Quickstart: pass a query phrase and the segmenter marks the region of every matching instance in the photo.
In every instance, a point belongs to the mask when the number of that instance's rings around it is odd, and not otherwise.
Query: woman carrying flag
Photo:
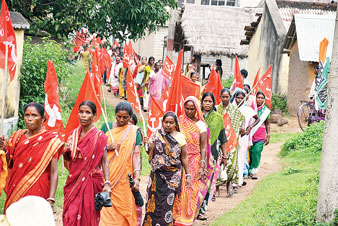
[[[237,137],[238,140],[239,138],[240,131],[243,126],[244,131],[244,116],[237,107],[230,103],[231,94],[229,89],[222,89],[221,94],[221,99],[222,103],[217,106],[217,112],[223,115],[228,113],[231,121],[232,126]],[[233,191],[232,184],[237,184],[238,182],[238,146],[229,151],[227,157],[228,157],[226,166],[227,178],[226,184],[227,188],[227,194],[229,197],[233,195]],[[220,185],[222,184],[217,184]]]
[[[163,117],[162,128],[154,132],[148,142],[150,146],[148,150],[149,160],[151,167],[152,167],[149,180],[147,192],[148,201],[147,201],[145,218],[144,219],[143,226],[150,226],[157,225],[166,226],[173,225],[173,211],[174,203],[181,191],[181,186],[185,186],[188,191],[191,185],[191,177],[186,149],[186,143],[185,136],[180,131],[177,116],[172,112],[167,112]],[[181,185],[182,177],[182,168],[184,168],[185,174],[185,184]]]
[[[70,136],[68,138],[66,151],[64,155],[65,160],[69,161],[69,174],[64,189],[64,198],[63,221],[63,226],[74,226],[78,225],[85,226],[95,226],[99,225],[100,217],[100,212],[95,209],[95,203],[94,198],[97,193],[103,191],[111,194],[111,191],[109,179],[109,173],[107,157],[107,153],[105,149],[107,142],[107,136],[93,125],[94,118],[96,117],[96,105],[90,101],[83,101],[79,106],[78,114],[80,126],[72,131]]]
[[[141,167],[140,149],[142,144],[142,135],[138,127],[129,123],[130,119],[133,114],[133,110],[131,104],[127,102],[120,102],[115,109],[115,113],[118,126],[110,131],[114,140],[113,142],[109,136],[107,146],[110,175],[110,179],[109,179],[112,192],[111,198],[113,205],[112,207],[104,207],[101,212],[101,219],[100,226],[111,225],[127,226],[130,225],[137,225],[137,214],[135,200],[132,191],[139,191]],[[134,187],[130,188],[128,176],[129,172],[133,176],[135,183]]]
[[[252,179],[257,179],[258,168],[260,163],[261,155],[261,153],[263,150],[264,145],[268,145],[269,144],[270,136],[270,110],[265,103],[265,95],[262,91],[258,91],[256,96],[256,100],[258,109],[258,117],[260,118],[260,122],[253,129],[253,139],[252,137],[253,144],[251,147],[249,152],[250,156],[250,167],[249,174]]]
[[[214,192],[218,175],[218,172],[221,164],[226,166],[227,162],[227,153],[226,149],[225,144],[227,140],[225,132],[223,118],[218,112],[217,114],[215,106],[216,102],[214,95],[210,92],[207,92],[202,96],[201,107],[204,119],[206,123],[210,130],[210,139],[211,151],[213,158],[214,162],[214,166],[212,178],[212,182],[208,189],[210,189],[207,194],[200,209],[197,219],[202,220],[206,220],[205,214],[208,202],[210,195],[215,201]]]
[[[196,218],[200,207],[203,201],[209,187],[213,168],[210,145],[208,142],[210,135],[209,129],[204,121],[201,111],[199,107],[197,97],[191,96],[186,98],[184,105],[184,114],[179,117],[179,123],[181,131],[185,136],[187,144],[186,144],[189,163],[189,168],[191,175],[191,186],[189,190],[184,186],[181,187],[181,194],[175,201],[174,213],[175,225],[192,225]],[[182,179],[182,184],[186,184],[184,175]]]
[[[0,138],[0,149],[7,152],[7,158],[9,173],[5,190],[6,195],[5,210],[13,203],[15,202],[28,195],[39,196],[46,199],[50,204],[53,207],[55,200],[54,199],[58,181],[58,159],[63,149],[63,144],[58,137],[57,133],[47,131],[43,128],[42,124],[45,119],[45,114],[44,107],[38,103],[31,103],[24,106],[24,118],[26,129],[16,131],[10,138],[6,145],[3,137]]]

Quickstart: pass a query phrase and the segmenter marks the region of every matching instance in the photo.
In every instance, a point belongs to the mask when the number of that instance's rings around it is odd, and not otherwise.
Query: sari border
[[[33,186],[40,177],[47,167],[56,153],[63,144],[59,139],[55,137],[50,141],[42,157],[41,156],[41,160],[34,169],[33,169],[21,180],[12,193],[15,196],[11,195],[6,201],[5,208],[6,210],[9,206],[9,205],[17,201],[26,194],[29,189]],[[53,151],[48,151],[51,150]]]

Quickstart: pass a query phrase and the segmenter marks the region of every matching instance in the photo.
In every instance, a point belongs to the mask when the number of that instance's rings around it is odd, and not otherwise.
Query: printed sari
[[[261,153],[264,147],[264,144],[266,136],[266,130],[265,121],[270,118],[270,109],[264,104],[262,104],[262,105],[258,107],[258,111],[257,114],[261,121],[253,128],[253,139],[252,137],[253,144],[250,148],[249,152],[250,156],[250,168],[249,172],[252,176],[258,173],[258,167],[260,163],[261,157]]]
[[[204,214],[206,213],[206,209],[209,199],[211,199],[216,189],[216,184],[220,169],[221,158],[222,154],[221,145],[227,142],[224,126],[223,118],[220,114],[213,110],[211,110],[203,116],[206,123],[210,131],[210,137],[211,151],[213,158],[214,163],[214,167],[212,175],[211,183],[209,187],[208,192],[204,200],[204,202],[200,210],[200,214]]]
[[[104,180],[103,172],[101,168],[101,162],[107,142],[107,136],[101,131],[94,127],[89,130],[86,135],[79,139],[81,132],[81,127],[79,127],[73,131],[68,139],[68,145],[66,151],[71,155],[69,175],[64,188],[64,198],[63,221],[63,226],[95,226],[99,224],[100,218],[100,212],[95,209],[95,203],[94,198],[97,193],[102,191]]]
[[[191,187],[188,191],[185,186],[181,186],[181,193],[179,197],[175,201],[174,213],[175,225],[192,225],[196,218],[198,214],[201,205],[207,193],[210,183],[214,166],[212,161],[211,152],[211,148],[209,143],[207,144],[206,157],[207,168],[208,172],[206,180],[198,179],[198,173],[201,167],[201,158],[200,135],[200,131],[197,125],[189,118],[187,116],[184,110],[184,114],[180,116],[179,121],[180,128],[181,132],[185,135],[187,144],[187,152],[191,177]],[[202,114],[198,105],[196,97],[187,97],[185,103],[191,100],[194,104],[197,112],[196,118],[204,123],[205,123]],[[182,184],[185,184],[186,182],[185,174],[183,172]],[[207,142],[209,142],[209,135]]]
[[[17,130],[10,138],[7,144],[6,149],[10,157],[9,163],[8,164],[9,172],[5,189],[6,195],[5,210],[13,203],[26,196],[32,195],[35,196],[39,196],[46,199],[49,197],[50,189],[50,163],[53,159],[58,158],[63,146],[63,144],[58,137],[57,133],[45,131],[44,129],[35,135],[27,138],[25,134],[27,130]]]
[[[118,157],[115,153],[115,151],[108,151],[108,157],[110,173],[110,178],[112,194],[111,198],[113,206],[111,207],[104,207],[101,211],[101,217],[100,226],[113,225],[125,226],[130,225],[137,225],[137,216],[135,200],[129,183],[128,173],[133,174],[133,167],[132,162],[134,149],[136,142],[136,134],[139,127],[129,124],[122,127],[118,127],[111,130],[114,141],[119,144],[118,153]],[[108,143],[112,142],[109,136]]]
[[[173,211],[174,201],[180,193],[181,187],[182,169],[182,165],[180,157],[181,153],[181,148],[177,140],[165,132],[163,128],[158,130],[152,135],[151,140],[152,141],[148,151],[150,165],[152,166],[147,191],[148,200],[146,206],[146,212],[143,224],[145,226],[154,226],[158,225],[165,226],[173,225]]]
[[[217,111],[221,114],[223,115],[227,112],[228,112],[232,125],[237,137],[238,140],[241,127],[241,125],[244,119],[244,115],[242,114],[238,108],[231,103],[230,102],[226,108],[224,108],[223,104],[221,104],[217,107]],[[226,182],[238,183],[238,150],[238,146],[230,150],[226,150],[228,151],[228,155],[227,166],[225,167],[227,174],[227,180]],[[217,184],[220,185],[222,184]]]

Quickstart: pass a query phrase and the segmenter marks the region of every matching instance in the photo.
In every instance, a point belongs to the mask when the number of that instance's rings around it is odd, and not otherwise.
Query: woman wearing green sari
[[[221,94],[221,99],[222,103],[217,106],[217,112],[222,115],[228,113],[234,130],[238,140],[239,138],[241,128],[244,130],[244,116],[239,109],[230,102],[231,95],[229,89],[222,89]],[[228,157],[226,166],[227,178],[226,184],[227,188],[227,193],[228,197],[233,196],[233,191],[232,184],[238,184],[239,175],[238,174],[238,146],[229,151],[227,157]],[[225,183],[218,183],[217,186],[224,184]]]
[[[220,165],[227,165],[227,153],[225,145],[226,141],[227,142],[222,115],[216,112],[215,103],[216,103],[214,95],[209,91],[202,96],[201,107],[204,119],[206,123],[210,130],[210,136],[211,152],[215,166],[213,171],[213,175],[211,180],[212,182],[209,187],[208,192],[201,206],[199,214],[197,218],[199,220],[206,220],[205,214],[206,212],[206,208],[208,204],[209,197],[212,197],[214,201],[213,193],[215,192],[216,182],[218,176]]]
[[[252,140],[253,144],[250,149],[249,151],[250,157],[250,169],[249,174],[252,179],[257,179],[258,167],[260,162],[261,156],[261,152],[263,151],[263,147],[269,143],[270,137],[270,110],[265,104],[265,96],[263,92],[259,91],[256,96],[256,100],[258,113],[257,112],[259,119],[260,117],[260,123],[256,125],[253,129],[253,135],[254,133]]]

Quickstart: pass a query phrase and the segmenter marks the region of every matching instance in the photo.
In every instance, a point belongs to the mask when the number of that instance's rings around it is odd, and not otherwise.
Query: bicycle
[[[297,113],[298,121],[299,125],[302,130],[303,131],[313,123],[315,122],[319,122],[323,120],[325,120],[325,111],[321,110],[316,110],[313,102],[305,101],[301,101],[301,105]]]

